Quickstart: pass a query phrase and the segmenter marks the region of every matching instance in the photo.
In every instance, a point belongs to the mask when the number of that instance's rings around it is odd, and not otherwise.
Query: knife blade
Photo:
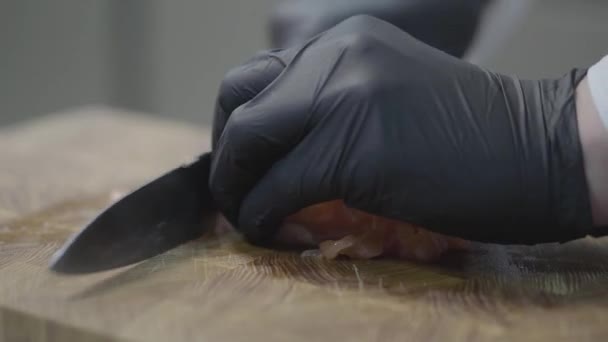
[[[133,264],[160,254],[200,236],[214,225],[216,212],[208,185],[211,160],[210,153],[205,153],[191,164],[177,168],[138,189],[110,206],[80,231],[71,237],[53,257],[50,266],[52,271],[64,274],[82,274],[108,270]]]

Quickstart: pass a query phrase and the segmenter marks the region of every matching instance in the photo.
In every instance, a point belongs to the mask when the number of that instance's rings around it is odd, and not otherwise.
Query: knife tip
[[[72,269],[66,262],[65,258],[63,258],[61,251],[59,251],[55,254],[54,254],[49,263],[49,268],[52,272],[60,274],[73,274],[75,273]]]
[[[67,275],[84,273],[78,265],[74,263],[74,259],[67,256],[69,250],[71,245],[71,240],[61,248],[54,253],[49,262],[49,269],[54,273]],[[69,261],[72,260],[72,262]]]
[[[52,260],[49,264],[49,270],[54,273],[62,275],[81,275],[86,274],[93,273],[93,271],[85,269],[76,264],[66,262],[67,259],[61,258],[57,260]]]

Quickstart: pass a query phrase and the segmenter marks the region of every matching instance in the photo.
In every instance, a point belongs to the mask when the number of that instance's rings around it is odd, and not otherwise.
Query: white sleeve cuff
[[[608,130],[608,56],[605,56],[604,58],[594,65],[588,70],[587,77],[590,89],[591,96],[606,129]]]

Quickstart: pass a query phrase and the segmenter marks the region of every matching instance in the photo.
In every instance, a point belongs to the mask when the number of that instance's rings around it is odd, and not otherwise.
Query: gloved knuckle
[[[226,95],[235,93],[237,86],[242,80],[242,71],[240,67],[236,67],[231,69],[225,74],[223,79],[220,85],[220,96],[224,96]]]
[[[383,21],[379,19],[370,15],[364,14],[357,14],[346,19],[340,24],[357,30],[364,31],[368,29],[372,26],[377,25]]]
[[[260,63],[269,63],[272,58],[273,51],[269,50],[261,50],[256,53],[253,57],[246,62],[238,66],[234,67],[225,73],[222,81],[220,87],[222,94],[225,90],[227,92],[234,91],[238,86],[244,82],[248,81],[247,78],[250,78],[255,75],[247,72],[249,70]]]
[[[376,38],[367,33],[363,32],[356,32],[343,36],[341,39],[343,45],[353,52],[361,52],[366,51],[376,46],[378,42]]]

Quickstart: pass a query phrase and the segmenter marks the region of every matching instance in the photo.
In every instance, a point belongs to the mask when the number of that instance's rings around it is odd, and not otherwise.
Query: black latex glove
[[[349,19],[304,45],[296,48],[262,54],[228,74],[220,90],[214,130],[214,146],[210,186],[221,211],[253,242],[262,243],[271,239],[283,218],[306,206],[333,199],[343,199],[347,205],[374,214],[413,223],[437,232],[473,240],[503,243],[535,243],[575,239],[591,233],[592,222],[575,112],[575,87],[585,74],[585,70],[575,70],[558,79],[526,81],[493,73],[450,56],[424,44],[390,24],[367,16],[360,16]]]
[[[283,0],[276,7],[272,13],[269,27],[272,46],[283,48],[301,44],[320,33],[332,27],[342,21],[354,15],[365,14],[379,18],[395,25],[428,44],[458,57],[462,57],[471,43],[477,30],[482,12],[488,0]]]

